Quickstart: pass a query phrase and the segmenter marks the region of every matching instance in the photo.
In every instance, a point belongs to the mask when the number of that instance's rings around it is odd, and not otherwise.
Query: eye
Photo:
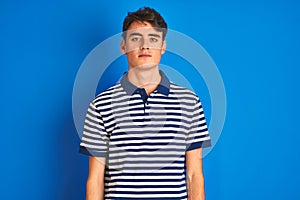
[[[159,39],[152,37],[154,38],[150,38],[150,42],[157,42],[158,40]]]
[[[140,41],[140,37],[135,37],[131,38],[132,43],[133,42],[137,42]]]

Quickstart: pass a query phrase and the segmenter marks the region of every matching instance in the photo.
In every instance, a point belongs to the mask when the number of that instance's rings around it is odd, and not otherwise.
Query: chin
[[[140,65],[135,67],[135,68],[143,70],[147,70],[156,68],[158,65],[157,63],[142,63],[144,64],[140,64]]]

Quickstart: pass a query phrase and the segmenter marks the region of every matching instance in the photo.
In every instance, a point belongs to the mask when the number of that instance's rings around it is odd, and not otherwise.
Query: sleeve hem
[[[188,146],[187,145],[187,149],[186,150],[188,151],[200,148],[204,148],[211,147],[211,140],[205,140],[207,141],[196,142],[198,143],[193,143]]]
[[[80,146],[79,153],[91,156],[98,157],[106,157],[106,152],[97,151],[88,149],[86,147],[82,146]]]

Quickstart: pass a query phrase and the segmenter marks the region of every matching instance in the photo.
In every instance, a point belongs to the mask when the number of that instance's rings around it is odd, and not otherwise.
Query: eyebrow
[[[142,34],[138,33],[131,33],[129,36],[129,37],[134,36],[142,36]]]
[[[129,36],[129,37],[134,36],[142,36],[142,34],[138,33],[131,33]],[[160,35],[156,34],[148,34],[148,36],[157,37],[155,38],[160,38]]]
[[[150,36],[160,38],[160,35],[156,34],[148,34],[148,36]]]

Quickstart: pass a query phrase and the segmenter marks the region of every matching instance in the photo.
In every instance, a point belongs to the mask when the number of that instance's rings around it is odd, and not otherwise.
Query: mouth
[[[153,57],[149,54],[141,54],[137,57],[142,58]]]

